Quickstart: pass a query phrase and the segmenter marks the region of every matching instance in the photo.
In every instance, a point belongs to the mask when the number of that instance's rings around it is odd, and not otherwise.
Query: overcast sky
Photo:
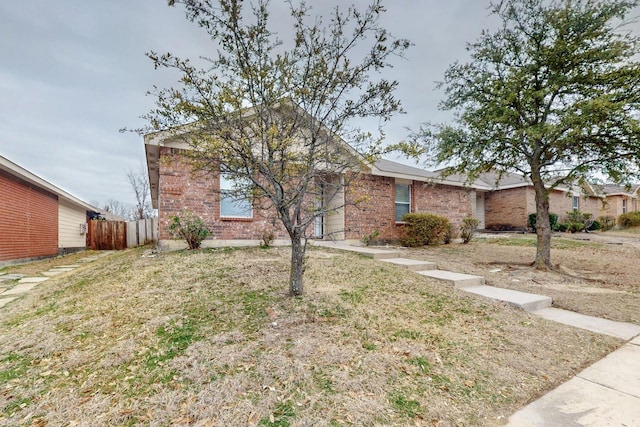
[[[163,70],[154,70],[151,62],[144,54],[149,51],[170,52],[185,58],[212,55],[212,44],[205,33],[186,19],[180,6],[168,7],[166,0],[24,0],[0,2],[0,154],[86,202],[102,205],[108,198],[133,205],[134,198],[126,177],[127,170],[139,168],[144,162],[143,139],[134,133],[118,133],[121,127],[136,128],[146,124],[139,118],[153,107],[153,98],[144,95],[155,83],[161,87],[176,86],[175,76]],[[482,29],[489,28],[495,21],[488,13],[489,0],[387,0],[383,24],[394,36],[408,38],[415,44],[408,52],[406,60],[397,60],[391,76],[400,82],[397,94],[408,114],[395,118],[385,129],[391,143],[407,136],[406,127],[417,128],[421,122],[445,120],[448,116],[436,109],[443,93],[435,90],[435,82],[442,79],[445,69],[457,59],[466,60],[465,44],[477,39]],[[311,0],[310,4],[325,8],[327,4],[355,3],[364,7],[369,1]],[[274,23],[288,26],[288,16],[272,16]]]

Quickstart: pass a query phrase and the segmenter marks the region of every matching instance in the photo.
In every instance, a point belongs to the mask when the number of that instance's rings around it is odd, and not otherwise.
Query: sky
[[[146,124],[140,117],[152,109],[154,98],[145,94],[155,85],[166,87],[177,86],[176,75],[165,70],[155,70],[145,53],[150,51],[171,52],[183,58],[213,57],[214,46],[206,33],[186,19],[182,6],[168,7],[166,0],[24,0],[0,2],[0,155],[19,165],[82,200],[100,207],[109,199],[128,204],[135,204],[132,188],[126,178],[127,172],[145,167],[143,138],[135,133],[119,133],[120,128],[140,128]],[[395,37],[407,38],[415,45],[407,51],[406,58],[396,60],[388,76],[400,82],[396,94],[407,113],[394,118],[384,129],[390,143],[407,137],[407,128],[416,129],[424,122],[441,122],[449,119],[449,113],[437,110],[444,93],[436,89],[436,82],[442,80],[447,67],[457,60],[467,60],[466,43],[476,41],[482,30],[497,25],[488,12],[489,0],[388,0],[383,2],[388,10],[381,22]],[[317,14],[334,4],[355,4],[364,8],[369,1],[310,0]],[[275,27],[290,28],[288,15],[275,13],[271,18]],[[273,5],[284,0],[272,0]]]

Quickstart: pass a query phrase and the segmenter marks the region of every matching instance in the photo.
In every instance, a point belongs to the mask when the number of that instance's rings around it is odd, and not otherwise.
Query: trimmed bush
[[[633,211],[635,212],[630,212],[620,215],[618,219],[618,224],[623,228],[636,227],[640,226],[640,211]]]
[[[528,217],[528,225],[530,229],[534,232],[536,231],[537,215],[537,213],[530,213]],[[551,230],[556,231],[558,223],[558,215],[554,213],[549,213],[549,218],[550,226]]]
[[[479,224],[479,220],[475,218],[465,218],[462,220],[461,233],[461,237],[464,244],[469,243],[472,239],[477,229]]]
[[[184,210],[181,214],[169,217],[171,223],[167,228],[174,239],[183,239],[187,242],[189,249],[196,249],[200,248],[202,241],[212,234],[212,233],[201,218],[187,210]]]
[[[615,217],[611,216],[600,216],[598,219],[601,225],[601,231],[608,231],[612,229],[616,225],[616,221]]]
[[[449,226],[443,240],[444,244],[449,244],[456,238],[457,234],[453,225],[449,223]]]
[[[562,232],[566,232],[568,229],[568,225],[564,223],[558,223],[556,226],[556,230],[554,231]]]
[[[580,222],[569,222],[565,224],[568,232],[573,233],[578,232],[584,230],[585,226],[584,223]]]
[[[598,220],[594,220],[587,230],[590,231],[594,231],[601,230],[602,226],[600,222]]]
[[[411,247],[417,247],[425,245],[437,245],[442,243],[449,229],[450,223],[449,219],[445,217],[433,214],[425,213],[410,213],[403,215],[402,220],[405,224],[403,225],[402,232],[401,242],[404,246]]]

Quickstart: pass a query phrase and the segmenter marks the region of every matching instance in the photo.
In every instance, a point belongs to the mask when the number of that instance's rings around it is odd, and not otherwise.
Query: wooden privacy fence
[[[126,239],[126,222],[122,221],[112,221],[90,220],[88,223],[87,246],[93,250],[121,250],[126,249],[127,240]]]
[[[112,221],[92,220],[88,222],[87,247],[94,250],[121,250],[151,243],[157,241],[158,233],[158,218],[149,218],[136,221],[127,222],[121,221]]]

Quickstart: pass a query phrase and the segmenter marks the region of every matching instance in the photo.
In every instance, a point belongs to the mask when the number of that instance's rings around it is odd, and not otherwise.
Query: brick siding
[[[170,217],[179,214],[187,209],[202,218],[213,233],[213,238],[219,240],[260,240],[264,232],[268,230],[273,231],[276,239],[285,239],[289,237],[281,226],[266,216],[267,212],[257,209],[253,209],[253,219],[235,219],[221,218],[220,211],[219,194],[214,191],[219,188],[219,178],[203,172],[193,172],[182,155],[184,150],[162,147],[160,154],[159,192],[159,240],[170,240],[171,236],[167,230],[170,223]]]
[[[485,200],[485,223],[487,229],[523,229],[527,227],[528,214],[535,211],[534,193],[532,187],[521,187],[511,189],[499,190],[486,193]]]
[[[361,197],[365,200],[356,206],[350,205],[345,208],[345,222],[346,226],[345,239],[350,240],[357,240],[378,230],[379,234],[378,239],[385,240],[396,240],[400,238],[402,230],[401,224],[395,222],[395,178],[364,175],[352,184],[349,192],[354,198]],[[459,227],[463,218],[473,216],[475,200],[474,191],[458,187],[431,184],[413,181],[411,187],[411,212],[425,212],[444,216],[450,219],[454,227]]]
[[[485,204],[485,221],[487,229],[525,229],[528,225],[528,214],[536,212],[535,193],[532,186],[494,191],[486,193]],[[549,199],[550,213],[558,214],[558,222],[566,222],[566,213],[573,210],[573,204],[572,196],[563,191],[555,190],[550,192]],[[586,197],[580,196],[579,211],[591,214],[596,218],[603,214],[601,199],[594,197]]]
[[[58,201],[57,196],[28,183],[0,170],[0,237],[0,261],[34,258],[57,255],[58,251]]]
[[[159,202],[159,230],[160,240],[172,239],[167,230],[171,216],[176,215],[187,209],[201,217],[212,230],[215,240],[259,240],[265,230],[273,230],[276,239],[289,239],[278,220],[274,222],[275,213],[254,208],[253,219],[221,219],[220,214],[220,205],[215,190],[219,185],[217,177],[200,173],[193,173],[181,154],[183,150],[161,146],[160,159]],[[345,200],[348,205],[345,207],[345,239],[359,239],[378,230],[380,239],[394,240],[400,238],[401,226],[395,222],[395,178],[363,175],[352,181],[345,193]],[[462,218],[473,216],[474,192],[462,188],[413,182],[411,212],[427,212],[447,216],[456,226],[460,225]],[[356,200],[360,201],[357,206],[349,205]]]

